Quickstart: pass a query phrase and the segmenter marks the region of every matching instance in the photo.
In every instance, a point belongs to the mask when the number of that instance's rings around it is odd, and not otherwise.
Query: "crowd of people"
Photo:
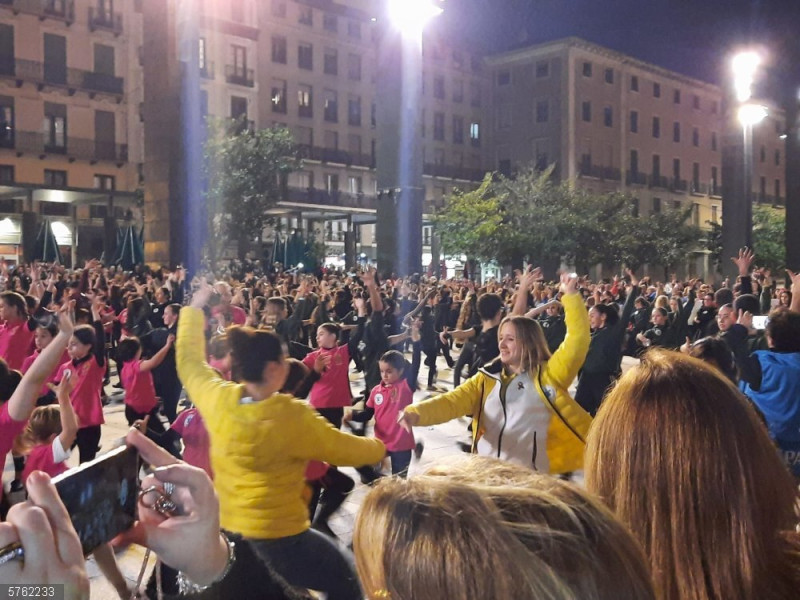
[[[553,282],[533,267],[487,283],[419,277],[380,279],[374,270],[301,273],[245,262],[189,280],[182,269],[121,271],[92,260],[76,271],[41,263],[0,270],[0,454],[13,456],[12,493],[27,492],[27,500],[3,507],[0,528],[0,583],[64,583],[68,599],[89,596],[81,544],[49,478],[64,474],[73,447],[84,464],[97,456],[114,369],[124,393],[127,440],[150,466],[141,487],[158,498],[138,503],[138,522],[113,543],[136,543],[150,548],[161,559],[146,593],[215,598],[308,598],[310,589],[331,599],[564,598],[691,600],[793,598],[800,587],[800,514],[800,276],[789,271],[785,280],[755,266],[755,255],[745,248],[733,259],[740,277],[717,285],[698,280],[638,278],[633,271],[598,282],[564,272]],[[425,449],[413,429],[459,418],[470,417],[461,456],[408,477],[411,460]],[[353,466],[370,491],[358,512],[351,550],[345,547],[326,523],[356,485],[341,467]],[[111,540],[94,549],[95,560],[122,599],[132,593],[116,565]],[[440,389],[439,354],[452,372],[453,390]],[[364,389],[352,390],[351,369],[363,373]],[[576,471],[585,471],[585,487],[570,481]],[[622,373],[624,355],[636,358],[635,366]],[[423,401],[413,402],[419,386],[429,392]]]

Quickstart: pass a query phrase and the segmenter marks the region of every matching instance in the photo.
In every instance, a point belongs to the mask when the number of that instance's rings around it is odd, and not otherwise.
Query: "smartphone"
[[[769,322],[769,316],[752,316],[752,325],[754,329],[761,330],[765,330]]]
[[[135,522],[138,496],[140,459],[136,448],[124,446],[111,451],[96,459],[69,471],[52,480],[70,516],[73,525],[80,539],[84,555],[88,555],[98,546],[109,541],[132,526]]]

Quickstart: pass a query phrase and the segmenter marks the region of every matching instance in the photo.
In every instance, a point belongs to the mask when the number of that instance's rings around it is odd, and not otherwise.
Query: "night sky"
[[[443,3],[448,14],[441,17],[449,28],[492,50],[551,40],[574,35],[675,71],[715,83],[721,83],[726,60],[736,48],[748,43],[764,45],[766,52],[765,78],[775,85],[792,81],[800,85],[800,0],[447,0]]]

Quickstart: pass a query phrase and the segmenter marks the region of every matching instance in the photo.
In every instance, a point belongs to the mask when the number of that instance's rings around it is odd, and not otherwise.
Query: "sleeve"
[[[589,349],[590,339],[590,327],[588,313],[579,294],[568,294],[563,297],[561,301],[564,307],[567,332],[563,342],[552,356],[545,367],[548,376],[554,384],[566,390],[571,385],[583,364]]]
[[[183,411],[178,415],[176,419],[171,425],[168,429],[176,432],[179,436],[183,437],[185,429],[185,425],[186,417],[188,411]]]
[[[101,321],[95,321],[92,323],[95,333],[95,342],[93,350],[96,362],[101,367],[105,367],[105,332]]]
[[[616,338],[621,338],[624,334],[631,316],[635,308],[636,295],[633,289],[627,297],[624,306],[618,322],[615,326],[614,334]]]
[[[303,434],[304,443],[295,444],[293,452],[296,457],[307,460],[315,459],[324,461],[336,466],[361,466],[378,462],[385,456],[385,447],[383,443],[375,438],[359,437],[337,430],[323,417],[307,405],[302,405],[297,421]]]
[[[484,374],[478,373],[453,390],[417,404],[407,407],[405,411],[419,416],[418,425],[425,426],[443,423],[459,417],[477,413],[483,398],[483,389],[486,383]]]
[[[319,354],[318,350],[307,354],[302,360],[303,364],[307,366],[308,368],[313,370],[313,367],[317,357]]]
[[[747,294],[753,294],[752,282],[751,278],[748,274],[747,276],[741,276],[741,283],[740,292],[742,295]]]
[[[226,410],[220,403],[225,388],[238,385],[226,381],[219,376],[215,370],[208,365],[206,358],[206,341],[204,333],[205,321],[203,310],[191,307],[185,307],[181,310],[178,326],[176,345],[176,363],[178,375],[188,394],[206,420],[213,418],[213,414]]]
[[[349,359],[350,359],[357,354],[359,345],[364,337],[364,326],[366,319],[359,316],[356,330],[352,332],[347,343],[347,348],[349,355]]]
[[[373,388],[373,389],[370,393],[369,397],[365,405],[365,406],[370,408],[374,408],[374,402],[375,388]]]
[[[761,385],[762,375],[761,364],[756,355],[751,355],[749,351],[747,340],[747,329],[743,326],[735,323],[730,329],[723,334],[722,338],[733,352],[736,364],[739,371],[740,379],[750,385],[752,391],[759,391]]]
[[[63,462],[70,458],[71,454],[71,448],[64,449],[58,436],[56,436],[51,446],[54,463],[58,464]]]

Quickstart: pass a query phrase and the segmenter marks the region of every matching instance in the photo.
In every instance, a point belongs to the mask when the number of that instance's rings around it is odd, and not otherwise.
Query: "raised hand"
[[[755,256],[752,250],[746,247],[739,250],[738,257],[731,257],[731,260],[737,265],[739,272],[739,276],[745,276],[749,275],[751,266],[755,258]]]
[[[578,289],[578,281],[577,277],[573,277],[570,273],[562,273],[560,276],[560,292],[564,295],[572,294],[577,293]]]

